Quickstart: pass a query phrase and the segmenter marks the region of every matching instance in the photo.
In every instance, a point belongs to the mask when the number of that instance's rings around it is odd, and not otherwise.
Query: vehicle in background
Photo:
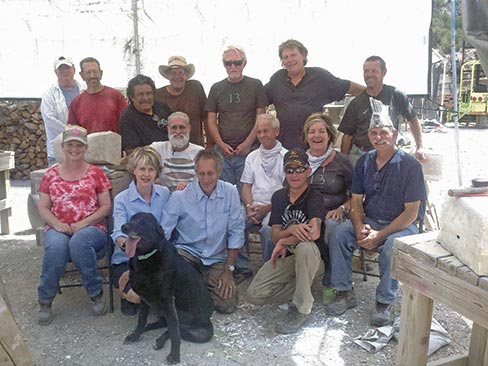
[[[472,122],[478,128],[488,128],[488,79],[485,72],[482,68],[479,60],[466,61],[461,67],[459,78],[458,105],[459,114],[458,118],[460,123],[465,123],[466,127]]]

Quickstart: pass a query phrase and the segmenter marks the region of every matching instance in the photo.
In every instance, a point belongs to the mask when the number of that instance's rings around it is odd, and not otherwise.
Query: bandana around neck
[[[308,156],[310,166],[312,170],[311,176],[316,171],[318,167],[320,167],[323,162],[329,157],[332,152],[333,149],[331,144],[330,143],[326,151],[323,155],[316,157],[311,155],[310,149],[306,151]]]
[[[281,168],[280,161],[283,159],[280,153],[282,149],[282,144],[277,140],[275,146],[271,149],[267,150],[260,144],[259,150],[263,168],[266,174],[271,174],[274,169]]]

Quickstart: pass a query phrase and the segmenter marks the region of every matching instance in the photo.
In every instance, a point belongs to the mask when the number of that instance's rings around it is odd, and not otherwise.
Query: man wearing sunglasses
[[[286,153],[284,157],[284,168],[285,176],[288,187],[279,190],[274,193],[271,199],[272,206],[269,224],[272,228],[272,238],[275,245],[270,260],[265,263],[258,272],[247,290],[247,298],[249,302],[260,305],[271,303],[281,304],[290,301],[287,314],[277,322],[275,328],[276,332],[283,334],[290,334],[299,331],[310,319],[310,315],[314,300],[311,290],[313,280],[323,272],[323,267],[320,252],[316,241],[320,238],[321,220],[325,215],[320,192],[308,188],[307,178],[311,171],[307,155],[303,149],[295,148]]]
[[[216,150],[223,155],[224,161],[221,179],[237,186],[239,193],[241,192],[241,184],[240,180],[244,167],[246,157],[251,150],[256,139],[256,134],[254,126],[256,115],[264,113],[267,101],[263,86],[260,80],[243,75],[243,71],[247,63],[245,52],[240,48],[235,46],[230,46],[223,52],[223,64],[228,75],[226,79],[216,83],[211,87],[206,104],[206,110],[208,114],[208,126],[210,134],[214,141]]]
[[[394,303],[399,282],[390,276],[391,262],[391,255],[394,238],[418,233],[416,221],[424,216],[423,204],[427,197],[421,164],[412,156],[397,148],[395,144],[398,134],[390,118],[386,106],[370,97],[373,113],[368,131],[368,137],[373,149],[359,158],[356,165],[351,189],[352,194],[350,215],[351,219],[333,229],[329,242],[329,247],[332,267],[331,284],[336,290],[336,300],[325,307],[328,315],[339,316],[348,309],[358,305],[352,285],[352,261],[353,251],[358,248],[377,251],[380,275],[380,281],[376,289],[376,303],[371,316],[371,324],[375,326],[383,326],[391,323]]]

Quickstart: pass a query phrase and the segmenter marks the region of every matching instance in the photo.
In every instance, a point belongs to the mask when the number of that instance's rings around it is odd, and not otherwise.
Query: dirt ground
[[[117,298],[115,311],[100,318],[91,317],[89,310],[89,300],[82,288],[65,289],[54,301],[55,318],[51,325],[42,328],[34,321],[37,308],[36,291],[43,250],[37,246],[27,216],[27,196],[30,190],[28,181],[12,181],[10,194],[12,202],[11,235],[0,236],[0,274],[6,285],[9,297],[17,322],[38,366],[65,365],[162,365],[169,350],[169,344],[157,352],[151,347],[159,334],[159,330],[145,333],[139,343],[125,346],[121,341],[136,324],[136,317],[128,317],[121,315]],[[313,310],[313,321],[301,332],[295,335],[277,335],[274,331],[274,322],[286,312],[276,306],[253,306],[241,299],[238,311],[229,315],[214,314],[212,318],[215,330],[215,337],[207,344],[192,344],[182,341],[180,365],[218,366],[249,365],[316,366],[320,365],[349,366],[372,365],[395,365],[397,342],[393,340],[378,353],[371,354],[353,343],[354,338],[364,334],[369,328],[369,313],[374,305],[374,295],[377,279],[371,277],[364,283],[361,276],[354,275],[355,286],[360,305],[337,318],[326,317],[322,304],[317,300]],[[456,155],[453,128],[444,134],[432,133],[424,135],[425,144],[431,152],[443,155],[443,181],[430,183],[430,199],[440,214],[440,205],[448,188],[457,187]],[[460,152],[464,184],[469,184],[471,178],[488,175],[484,155],[488,130],[461,129],[460,134]],[[453,339],[451,344],[444,347],[430,357],[430,361],[468,351],[471,321],[437,303],[434,307],[434,316],[446,329]],[[320,299],[321,287],[318,282],[314,287],[315,299]],[[239,285],[242,294],[249,283],[249,279]],[[400,314],[401,290],[396,306],[396,314]]]

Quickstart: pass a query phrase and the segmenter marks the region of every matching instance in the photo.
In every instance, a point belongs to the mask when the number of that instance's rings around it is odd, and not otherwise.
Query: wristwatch
[[[234,272],[235,270],[235,266],[231,264],[227,266],[227,268],[230,272]]]
[[[348,215],[349,214],[349,210],[345,205],[341,205],[340,208],[342,208],[344,214]]]

